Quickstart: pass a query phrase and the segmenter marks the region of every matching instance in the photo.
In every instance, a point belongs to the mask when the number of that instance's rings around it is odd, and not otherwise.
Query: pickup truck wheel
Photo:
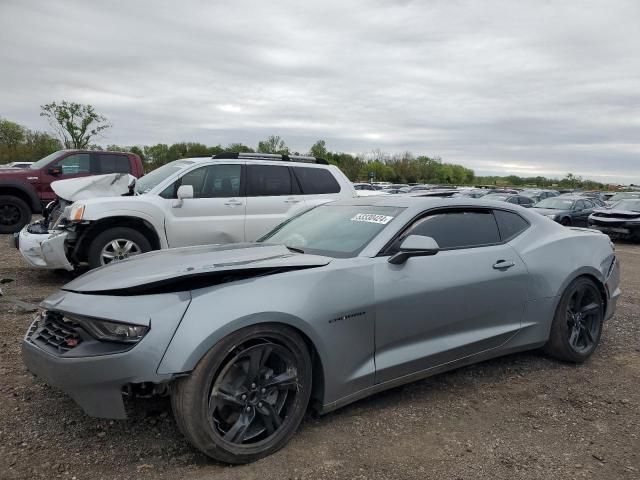
[[[88,262],[91,268],[95,268],[106,265],[110,263],[153,250],[149,241],[142,233],[131,228],[125,227],[117,227],[106,230],[95,237],[90,244],[88,251]]]
[[[5,234],[19,232],[29,221],[31,217],[31,211],[26,202],[17,197],[9,195],[0,196],[0,234]]]

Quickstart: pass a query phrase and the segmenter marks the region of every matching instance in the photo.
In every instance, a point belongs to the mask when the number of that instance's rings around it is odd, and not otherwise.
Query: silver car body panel
[[[121,415],[121,399],[114,408],[99,407],[91,392],[98,388],[114,402],[124,384],[131,382],[159,382],[190,373],[205,353],[222,338],[242,327],[266,322],[286,324],[302,332],[316,353],[314,363],[322,389],[315,393],[319,410],[325,412],[375,392],[465,364],[543,345],[547,340],[559,299],[571,280],[586,274],[599,281],[607,302],[606,318],[613,314],[619,294],[619,267],[608,237],[588,229],[567,229],[544,217],[517,206],[481,200],[379,196],[336,204],[393,206],[406,208],[354,258],[331,258],[293,253],[281,246],[259,245],[199,247],[150,253],[82,275],[43,303],[43,307],[83,315],[92,315],[130,322],[150,321],[151,331],[137,346],[113,360],[124,373],[96,382],[102,370],[97,359],[65,359],[31,360],[45,356],[25,339],[25,360],[29,368],[70,393],[87,412],[104,416]],[[531,226],[509,242],[485,247],[443,251],[434,256],[410,258],[404,265],[392,265],[379,253],[407,223],[435,209],[485,207],[518,212]],[[243,273],[243,277],[183,292],[128,296],[130,290],[188,275],[190,266],[206,275]],[[503,271],[492,267],[499,260],[513,261],[514,267]],[[112,355],[100,359],[106,369]]]

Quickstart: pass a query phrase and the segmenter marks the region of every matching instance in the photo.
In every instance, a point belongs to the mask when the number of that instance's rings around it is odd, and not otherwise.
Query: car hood
[[[567,210],[551,209],[543,208],[539,208],[533,207],[530,209],[542,215],[556,215],[568,213],[571,211]]]
[[[629,218],[638,217],[640,216],[640,212],[636,211],[619,209],[598,209],[594,210],[593,214],[602,214],[608,217],[612,217]]]
[[[135,185],[135,177],[126,173],[114,173],[110,174],[67,179],[55,181],[51,183],[51,188],[58,197],[71,202],[99,197],[120,196],[127,194],[130,190],[130,186]]]
[[[191,290],[233,281],[289,271],[322,266],[329,264],[333,258],[292,252],[285,246],[260,243],[243,243],[245,244],[212,245],[178,248],[151,252],[93,270],[75,279],[64,286],[62,290],[84,293],[112,295],[137,295]]]
[[[0,178],[12,178],[10,179],[17,178],[15,179],[21,178],[25,178],[28,176],[32,176],[37,177],[39,172],[35,170],[9,167],[0,168]]]

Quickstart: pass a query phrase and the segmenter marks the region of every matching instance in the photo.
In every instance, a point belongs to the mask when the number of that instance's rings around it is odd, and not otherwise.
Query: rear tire
[[[549,340],[544,347],[545,352],[556,359],[573,363],[582,363],[590,357],[598,346],[602,331],[604,316],[604,303],[601,292],[593,280],[586,277],[579,277],[568,286],[561,298],[556,311],[551,328]]]
[[[571,226],[572,222],[571,223],[571,219],[564,217],[566,218],[562,218],[559,223],[564,226]]]
[[[129,227],[115,227],[104,231],[96,236],[91,242],[88,251],[88,262],[91,269],[95,268],[139,254],[151,251],[152,249],[150,241],[141,233]]]
[[[310,397],[312,382],[312,367],[310,355],[304,340],[292,329],[284,325],[262,324],[242,329],[226,337],[208,351],[189,376],[178,380],[173,384],[171,398],[173,411],[178,427],[191,444],[211,458],[227,463],[240,464],[252,462],[275,452],[288,443],[304,417]]]
[[[30,208],[25,201],[17,197],[10,195],[2,195],[0,198],[0,234],[6,234],[18,232],[31,220],[31,212]]]

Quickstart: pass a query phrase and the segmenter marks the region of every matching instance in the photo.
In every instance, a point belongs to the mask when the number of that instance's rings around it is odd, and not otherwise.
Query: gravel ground
[[[617,247],[623,270],[623,293],[615,319],[606,324],[600,349],[581,367],[557,363],[536,352],[515,355],[450,372],[377,395],[320,418],[308,417],[290,444],[279,453],[248,466],[230,467],[214,463],[190,447],[178,432],[167,399],[138,400],[130,405],[133,414],[128,421],[106,421],[87,417],[67,396],[33,379],[22,366],[19,344],[33,314],[22,313],[7,303],[0,304],[0,479],[64,478],[69,479],[160,478],[211,479],[373,478],[378,479],[446,478],[450,479],[575,478],[640,479],[640,294],[640,246],[622,244]],[[18,298],[38,302],[71,277],[28,269],[15,249],[7,247],[8,238],[0,235],[0,276],[17,280],[7,288]]]

